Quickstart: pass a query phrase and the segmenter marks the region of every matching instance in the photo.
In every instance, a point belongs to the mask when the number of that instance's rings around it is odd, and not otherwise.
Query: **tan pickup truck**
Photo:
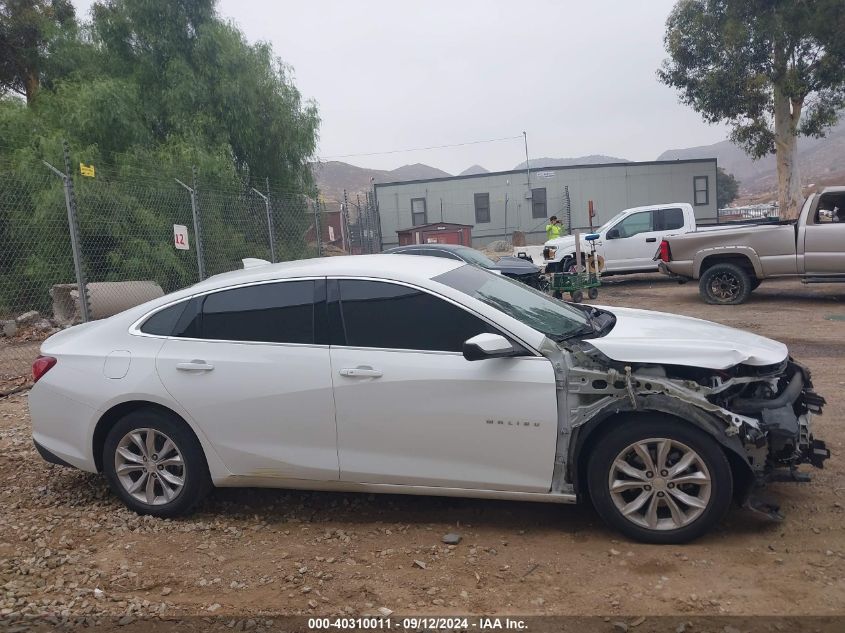
[[[656,255],[659,270],[683,283],[692,279],[699,280],[700,294],[706,302],[714,304],[738,304],[744,302],[761,281],[770,277],[801,276],[805,283],[845,283],[845,186],[826,188],[807,197],[797,220],[772,223],[711,227],[663,239]]]

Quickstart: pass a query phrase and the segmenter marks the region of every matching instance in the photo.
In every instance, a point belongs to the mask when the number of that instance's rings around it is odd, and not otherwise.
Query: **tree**
[[[5,0],[0,6],[0,91],[5,92],[11,91],[25,96],[28,104],[32,103],[41,84],[42,76],[48,63],[49,53],[49,44],[58,40],[57,31],[63,28],[72,27],[75,23],[75,14],[73,6],[69,0]]]
[[[16,284],[0,284],[0,307],[18,306],[32,288],[42,288],[41,301],[48,301],[50,284],[74,278],[69,249],[57,251],[55,237],[67,229],[62,184],[42,163],[42,159],[62,168],[62,139],[70,142],[71,165],[96,164],[96,179],[74,177],[80,234],[88,280],[154,279],[169,291],[197,280],[197,265],[192,253],[173,249],[168,239],[174,223],[190,223],[190,200],[174,178],[189,182],[196,166],[208,274],[236,268],[245,253],[269,258],[268,235],[262,233],[263,225],[232,222],[238,218],[263,218],[265,204],[250,192],[251,185],[269,193],[275,214],[277,257],[288,258],[311,254],[304,237],[311,221],[303,200],[314,191],[308,162],[315,152],[319,119],[315,103],[302,100],[289,71],[267,43],[249,43],[235,25],[217,16],[215,0],[100,0],[93,5],[91,23],[76,23],[69,0],[0,0],[0,238],[0,278],[16,279]],[[27,94],[28,104],[12,93]]]
[[[845,104],[845,8],[843,0],[679,0],[668,18],[664,44],[669,56],[657,74],[662,83],[680,89],[682,102],[691,106],[709,123],[727,121],[732,128],[731,139],[756,159],[775,151],[778,176],[778,198],[783,218],[796,218],[803,201],[797,159],[797,139],[798,135],[823,136],[826,129],[837,121],[838,113]]]
[[[720,167],[717,173],[717,207],[720,209],[724,208],[731,202],[737,198],[739,183],[734,176]]]
[[[300,93],[290,79],[287,67],[276,57],[270,45],[265,43],[249,44],[237,28],[215,15],[215,0],[103,0],[93,5],[93,31],[107,75],[129,81],[136,88],[144,106],[135,110],[145,118],[145,127],[154,143],[165,143],[174,138],[188,139],[208,149],[226,147],[237,169],[261,183],[266,176],[291,189],[313,188],[308,159],[314,154],[319,121],[316,104],[302,101]]]

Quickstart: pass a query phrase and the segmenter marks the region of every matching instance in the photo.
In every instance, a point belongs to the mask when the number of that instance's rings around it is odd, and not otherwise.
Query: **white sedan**
[[[754,486],[805,461],[820,467],[829,453],[810,433],[810,419],[825,403],[813,390],[807,370],[789,358],[784,344],[701,320],[639,310],[570,305],[461,261],[405,255],[371,255],[289,262],[226,273],[112,317],[65,330],[44,341],[35,369],[30,401],[35,445],[46,460],[105,475],[116,496],[138,513],[167,517],[189,512],[213,486],[248,486],[457,496],[567,503],[589,498],[605,521],[634,539],[674,544],[696,538],[721,519],[733,498],[754,507]]]

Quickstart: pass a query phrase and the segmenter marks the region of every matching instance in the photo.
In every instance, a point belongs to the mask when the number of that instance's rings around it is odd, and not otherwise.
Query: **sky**
[[[270,41],[277,55],[292,68],[293,78],[304,98],[316,101],[322,118],[318,154],[322,160],[339,160],[367,168],[386,169],[421,162],[455,174],[476,163],[492,171],[511,169],[526,158],[522,132],[527,134],[529,157],[572,157],[599,153],[631,160],[654,160],[663,150],[721,142],[727,135],[725,126],[705,124],[695,111],[679,103],[677,91],[658,83],[655,74],[665,56],[663,45],[665,22],[674,0],[507,0],[306,0],[219,0],[219,15],[236,23],[250,41]],[[81,17],[87,16],[92,0],[73,0]],[[461,147],[402,151],[464,143]],[[503,137],[510,140],[474,143]]]

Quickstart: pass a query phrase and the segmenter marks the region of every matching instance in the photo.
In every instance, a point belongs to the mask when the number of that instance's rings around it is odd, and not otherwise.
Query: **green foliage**
[[[69,0],[5,0],[0,6],[0,94],[10,91],[26,96],[28,103],[34,99],[44,75],[50,76],[51,71],[55,71],[60,60],[64,42],[68,31],[72,32],[75,24],[73,7]]]
[[[266,193],[266,180],[271,181],[279,258],[310,255],[303,239],[309,224],[303,200],[315,190],[308,163],[315,151],[319,119],[315,103],[303,101],[286,68],[267,43],[250,44],[235,26],[217,17],[214,0],[103,0],[94,4],[91,23],[78,24],[68,0],[6,0],[0,7],[0,244],[10,245],[0,256],[0,308],[20,305],[27,290],[37,286],[37,301],[27,304],[42,309],[49,303],[48,285],[74,281],[62,181],[44,166],[42,159],[63,170],[62,140],[69,142],[88,281],[155,279],[168,291],[197,281],[196,251],[176,251],[171,244],[173,223],[192,225],[190,195],[173,178],[191,184],[192,166],[196,168],[209,275],[236,267],[243,256],[269,257],[264,202],[249,191],[253,186]],[[78,176],[79,162],[96,165],[95,180]],[[25,86],[35,79],[37,98]],[[9,93],[27,93],[27,102]]]
[[[717,208],[721,209],[726,207],[731,202],[737,198],[739,186],[739,183],[734,176],[720,167],[717,173]]]
[[[761,157],[776,150],[773,126],[775,91],[788,99],[793,110],[802,113],[798,134],[820,136],[836,119],[845,103],[845,3],[839,0],[679,0],[667,21],[665,44],[669,57],[658,72],[659,80],[680,90],[682,101],[696,109],[707,122],[727,121],[732,127],[732,139],[754,157]]]

